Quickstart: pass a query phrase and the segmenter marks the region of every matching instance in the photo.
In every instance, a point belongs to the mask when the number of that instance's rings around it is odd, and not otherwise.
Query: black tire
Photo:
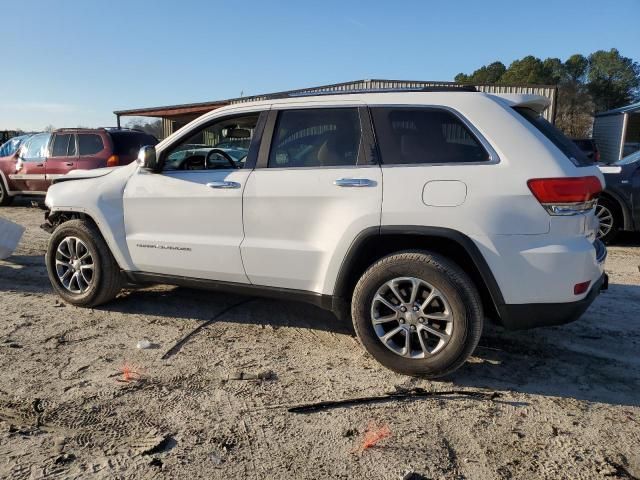
[[[473,352],[477,345],[481,335],[483,323],[483,315],[482,304],[475,285],[465,272],[455,263],[440,255],[426,251],[407,251],[392,254],[381,259],[367,269],[358,282],[354,290],[351,309],[354,329],[363,346],[376,360],[389,369],[402,374],[432,378],[444,376],[459,368]],[[439,290],[448,302],[452,319],[452,326],[448,341],[440,350],[432,354],[424,354],[424,358],[410,358],[404,357],[388,348],[379,337],[372,322],[372,311],[376,294],[387,282],[401,277],[411,277],[423,281]],[[429,336],[413,331],[410,346],[419,341],[414,335],[424,335],[423,340]],[[400,318],[403,324],[410,323],[408,319]],[[427,295],[428,290],[424,290],[422,294]]]
[[[602,197],[598,199],[598,204],[596,207],[596,213],[600,219],[604,219],[606,214],[611,216],[611,228],[603,234],[602,225],[598,233],[598,238],[606,244],[612,243],[618,235],[623,223],[622,213],[621,215],[620,205],[606,197]]]
[[[45,258],[49,279],[55,291],[64,301],[73,305],[84,307],[93,307],[110,301],[120,292],[122,284],[122,274],[117,264],[99,231],[93,224],[82,220],[75,219],[66,222],[57,227],[50,238]],[[84,244],[91,257],[93,267],[90,284],[86,290],[79,293],[74,293],[66,288],[59,277],[56,267],[56,254],[61,243],[70,237],[80,239]]]
[[[10,205],[13,201],[13,197],[8,194],[8,192],[7,188],[4,183],[4,182],[0,177],[0,206],[6,206]]]

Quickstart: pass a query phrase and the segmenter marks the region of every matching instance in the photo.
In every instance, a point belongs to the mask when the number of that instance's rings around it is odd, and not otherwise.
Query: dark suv
[[[86,129],[58,129],[52,133],[36,134],[24,139],[17,150],[0,158],[0,205],[8,205],[16,195],[44,195],[53,180],[75,169],[91,169],[124,165],[131,163],[136,158],[140,147],[148,145],[155,145],[159,142],[155,137],[139,130],[119,128],[108,128]]]

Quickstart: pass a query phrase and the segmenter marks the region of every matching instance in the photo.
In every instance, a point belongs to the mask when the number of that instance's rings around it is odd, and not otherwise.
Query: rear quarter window
[[[514,109],[532,125],[550,141],[576,166],[591,166],[594,164],[579,147],[571,140],[562,133],[559,129],[549,122],[541,115],[529,108],[516,107]]]
[[[483,162],[491,160],[490,154],[459,117],[447,110],[431,107],[372,107],[371,111],[383,165],[398,164],[441,164]]]
[[[100,152],[104,149],[103,141],[101,136],[96,134],[78,134],[78,145],[79,155],[82,156],[94,155]]]
[[[153,136],[145,133],[131,132],[110,132],[109,134],[112,140],[114,149],[113,154],[127,156],[137,156],[141,147],[146,146],[155,146],[159,141]]]

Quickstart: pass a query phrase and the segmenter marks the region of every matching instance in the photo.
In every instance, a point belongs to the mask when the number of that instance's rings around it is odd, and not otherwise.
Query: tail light
[[[595,205],[598,195],[602,190],[602,186],[599,179],[594,176],[581,177],[551,178],[532,179],[527,182],[529,189],[550,215],[575,215],[592,209]]]
[[[120,161],[118,156],[116,155],[111,155],[107,160],[107,167],[112,167],[119,166]]]

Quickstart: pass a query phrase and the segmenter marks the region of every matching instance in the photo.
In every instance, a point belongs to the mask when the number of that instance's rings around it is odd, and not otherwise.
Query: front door
[[[242,194],[257,154],[253,140],[260,114],[253,112],[226,115],[184,134],[173,143],[157,154],[163,171],[156,173],[140,170],[128,181],[124,194],[124,204],[126,239],[133,263],[138,271],[184,277],[243,283],[248,283],[240,255],[240,244],[244,235],[242,220]]]
[[[244,217],[245,237],[241,249],[245,269],[251,282],[258,285],[286,288],[332,295],[335,281],[340,267],[350,245],[361,231],[379,228],[382,203],[382,174],[372,153],[373,141],[367,110],[363,108],[317,108],[273,110],[264,133],[265,138],[270,139],[261,150],[257,168],[249,177],[244,196]]]
[[[55,133],[51,141],[50,153],[45,166],[46,170],[46,180],[48,185],[51,185],[52,181],[64,175],[77,167],[77,154],[76,135],[72,133]]]
[[[44,194],[47,189],[47,184],[45,174],[45,164],[50,134],[44,133],[35,135],[28,139],[20,148],[14,173],[9,174],[10,186],[10,190],[25,193],[39,193]]]

